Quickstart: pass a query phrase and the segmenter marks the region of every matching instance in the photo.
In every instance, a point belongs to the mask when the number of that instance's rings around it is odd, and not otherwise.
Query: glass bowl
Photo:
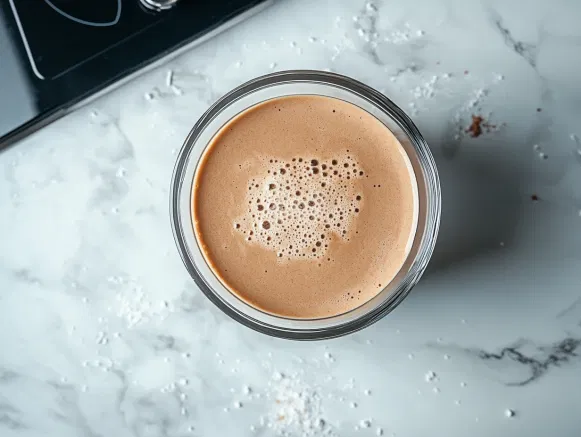
[[[271,336],[301,340],[313,340],[337,337],[357,331],[377,321],[393,310],[408,294],[423,274],[434,249],[439,226],[441,207],[441,194],[437,169],[427,143],[409,117],[385,95],[362,83],[345,76],[321,71],[308,71],[295,70],[274,73],[251,80],[228,93],[211,106],[195,125],[186,139],[179,153],[172,178],[170,193],[170,207],[171,221],[176,245],[187,270],[201,291],[221,310],[235,320],[248,327]],[[319,95],[337,98],[353,104],[373,115],[392,131],[405,149],[412,165],[417,183],[418,203],[418,221],[410,252],[395,278],[373,298],[347,313],[319,319],[296,319],[283,317],[264,312],[246,303],[226,288],[215,275],[205,260],[195,236],[192,215],[192,186],[197,165],[206,147],[219,129],[235,116],[248,108],[266,100],[289,95]]]

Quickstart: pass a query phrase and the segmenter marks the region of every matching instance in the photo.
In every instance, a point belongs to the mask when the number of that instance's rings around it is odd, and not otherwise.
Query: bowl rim
[[[374,323],[392,311],[405,299],[424,273],[435,246],[440,223],[441,211],[441,191],[437,167],[428,145],[411,119],[390,99],[378,91],[363,83],[344,75],[316,70],[287,70],[261,76],[246,82],[230,91],[215,102],[197,121],[187,136],[178,154],[171,180],[169,202],[171,227],[180,256],[188,272],[196,284],[209,300],[228,316],[245,326],[267,335],[294,340],[318,340],[338,337],[358,331]],[[425,217],[426,223],[418,251],[410,269],[391,296],[380,305],[360,317],[336,326],[319,328],[292,328],[278,326],[255,319],[233,308],[221,299],[206,283],[190,257],[181,220],[181,211],[179,205],[180,194],[184,184],[193,182],[184,180],[190,155],[196,143],[197,137],[216,116],[233,102],[256,91],[276,85],[298,82],[310,82],[342,88],[362,97],[397,123],[408,137],[417,155],[424,177],[428,175],[429,179],[426,183],[427,197]],[[280,319],[289,319],[275,316]]]

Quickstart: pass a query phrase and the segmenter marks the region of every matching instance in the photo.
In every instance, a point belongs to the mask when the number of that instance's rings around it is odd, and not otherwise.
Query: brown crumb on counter
[[[472,115],[472,122],[470,126],[465,130],[474,138],[476,138],[486,131],[486,133],[489,133],[497,128],[497,125],[486,122],[482,116],[478,115]]]
[[[541,112],[542,110],[542,108],[537,108],[536,110],[537,112]]]
[[[533,202],[537,202],[539,199],[537,195],[536,194],[532,194],[534,195],[531,195],[531,199]]]
[[[480,136],[482,133],[482,124],[484,120],[483,117],[479,116],[472,115],[472,121],[471,125],[467,128],[466,132],[470,132],[471,136],[475,138]]]

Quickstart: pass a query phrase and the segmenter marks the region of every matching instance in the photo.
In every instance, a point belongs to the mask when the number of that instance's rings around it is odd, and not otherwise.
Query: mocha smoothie
[[[232,119],[218,132],[207,147],[198,165],[194,179],[192,205],[195,235],[207,263],[226,288],[250,305],[274,315],[301,319],[328,317],[348,312],[376,296],[397,274],[407,257],[416,229],[418,210],[417,187],[412,167],[404,149],[390,130],[371,114],[352,104],[329,97],[302,95],[273,99],[249,108]]]

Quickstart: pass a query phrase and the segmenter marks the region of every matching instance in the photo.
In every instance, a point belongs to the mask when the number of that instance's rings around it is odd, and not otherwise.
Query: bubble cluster
[[[332,240],[350,241],[350,226],[359,214],[364,204],[363,196],[359,188],[360,180],[368,176],[348,150],[345,154],[328,160],[323,160],[316,157],[296,157],[289,160],[270,158],[261,160],[262,174],[248,180],[245,213],[234,221],[233,226],[236,231],[241,233],[248,243],[260,245],[275,252],[280,260],[305,259],[315,259],[333,261],[325,255]]]

